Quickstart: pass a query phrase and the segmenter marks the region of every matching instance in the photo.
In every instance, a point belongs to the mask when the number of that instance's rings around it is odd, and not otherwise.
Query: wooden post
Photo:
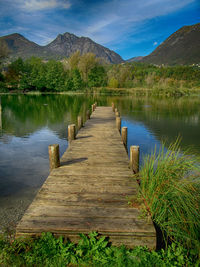
[[[130,167],[133,171],[135,175],[136,174],[139,172],[139,146],[131,146],[130,149]]]
[[[127,127],[122,127],[122,129],[121,134],[123,143],[126,149],[127,149]]]
[[[116,117],[120,117],[120,112],[118,110],[115,114]]]
[[[115,105],[112,101],[112,109],[114,113],[115,110]]]
[[[116,108],[114,109],[115,113],[118,112],[118,109]]]
[[[59,145],[57,144],[53,144],[48,146],[49,158],[50,167],[50,171],[54,169],[54,168],[58,168],[60,165],[59,150]]]
[[[68,125],[68,140],[71,141],[75,139],[76,133],[76,129],[75,124],[70,124],[72,125]]]
[[[83,126],[83,121],[81,116],[78,116],[78,130],[80,130]]]
[[[121,129],[121,118],[120,117],[116,117],[116,124],[117,128],[119,131],[120,133]]]
[[[89,120],[90,118],[90,112],[91,111],[87,110],[86,115],[86,120]]]
[[[93,103],[92,108],[92,112],[96,111],[95,110],[95,105]]]

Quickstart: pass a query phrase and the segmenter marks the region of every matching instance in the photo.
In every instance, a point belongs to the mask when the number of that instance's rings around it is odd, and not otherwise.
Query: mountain
[[[68,57],[73,53],[79,50],[81,54],[84,54],[88,52],[91,52],[100,57],[104,58],[107,62],[112,63],[119,63],[123,62],[122,58],[116,53],[112,51],[107,48],[96,43],[89,38],[87,37],[77,37],[76,35],[68,33],[64,33],[66,34],[59,34],[55,40],[46,46],[51,51],[59,55]]]
[[[40,57],[47,60],[50,59],[61,59],[65,57],[69,57],[73,53],[78,50],[79,50],[81,54],[85,53],[90,52],[94,53],[97,57],[103,58],[106,62],[111,63],[120,63],[124,61],[118,54],[111,50],[101,45],[96,43],[89,38],[85,37],[77,37],[76,35],[69,33],[59,34],[56,39],[52,41],[52,42],[45,46],[41,46],[35,43],[30,41],[23,36],[17,33],[1,37],[0,36],[0,41],[2,40],[6,42],[10,51],[11,51],[10,56],[11,60],[20,57],[24,59],[34,56]]]
[[[130,62],[139,62],[140,61],[145,57],[141,56],[136,56],[138,57],[133,57],[125,61]]]
[[[185,26],[181,28],[177,31],[171,35],[160,45],[149,55],[143,58],[141,62],[146,62],[160,65],[161,64],[167,64],[171,65],[178,64],[195,64],[200,63],[200,23],[193,25],[189,26]]]
[[[35,56],[41,55],[43,51],[43,47],[40,46],[35,43],[30,41],[23,36],[17,33],[16,33],[9,35],[1,37],[0,36],[0,41],[2,40],[6,42],[10,51],[10,56],[11,58],[15,58],[19,57],[26,58],[30,56],[28,55],[37,55]]]

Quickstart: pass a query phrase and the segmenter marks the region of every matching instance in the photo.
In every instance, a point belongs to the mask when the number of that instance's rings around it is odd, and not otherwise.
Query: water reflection
[[[175,140],[178,135],[182,136],[182,140],[181,145],[183,149],[191,145],[196,152],[200,154],[200,140],[199,136],[200,130],[200,98],[155,98],[128,96],[93,96],[45,95],[31,96],[25,95],[6,95],[1,97],[0,114],[0,216],[1,226],[18,220],[48,175],[49,171],[48,154],[48,145],[54,143],[59,143],[61,156],[67,147],[67,126],[71,123],[77,123],[77,115],[86,114],[86,110],[96,101],[101,105],[111,105],[114,101],[122,114],[122,126],[128,126],[128,148],[131,145],[139,145],[141,150],[141,158],[152,151],[155,145],[159,146],[162,140],[166,140],[166,146],[171,142]]]

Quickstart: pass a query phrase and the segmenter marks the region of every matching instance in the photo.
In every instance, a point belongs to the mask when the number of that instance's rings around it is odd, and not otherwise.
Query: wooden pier
[[[138,185],[129,166],[129,159],[119,131],[116,126],[116,118],[111,107],[94,107],[95,110],[85,124],[79,131],[75,140],[70,141],[68,148],[61,159],[60,167],[53,169],[32,203],[17,226],[16,231],[16,236],[37,235],[47,231],[67,237],[72,241],[77,242],[79,238],[79,233],[88,233],[92,231],[97,231],[101,234],[109,237],[111,242],[115,245],[125,244],[126,246],[131,247],[138,245],[146,245],[150,248],[156,247],[156,233],[151,219],[143,218],[137,204],[133,202],[133,206],[127,203],[135,198],[138,190]]]

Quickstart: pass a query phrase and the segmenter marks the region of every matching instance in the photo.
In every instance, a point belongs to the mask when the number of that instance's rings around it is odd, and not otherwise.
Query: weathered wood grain
[[[75,140],[71,140],[66,151],[61,159],[61,165],[58,169],[53,169],[32,203],[17,226],[16,231],[16,236],[27,235],[37,235],[43,232],[50,231],[56,235],[63,235],[75,242],[78,242],[80,232],[87,234],[91,231],[97,231],[103,235],[109,236],[111,242],[115,245],[119,245],[124,244],[130,247],[137,245],[146,245],[151,248],[156,247],[156,236],[154,227],[152,221],[148,218],[141,218],[141,214],[138,203],[135,199],[138,191],[138,185],[130,169],[128,156],[123,142],[116,125],[115,115],[110,107],[96,107],[90,118],[80,130],[77,135]],[[128,206],[128,201],[133,204]]]

